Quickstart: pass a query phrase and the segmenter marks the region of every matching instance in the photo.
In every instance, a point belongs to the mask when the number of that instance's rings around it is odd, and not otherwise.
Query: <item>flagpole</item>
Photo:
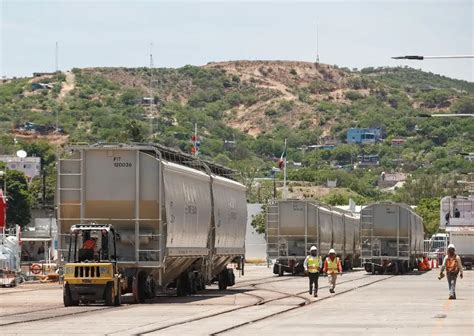
[[[286,153],[285,152],[284,163],[284,178],[283,195],[283,199],[286,200],[287,198],[287,158],[288,154],[287,147],[287,139],[285,139],[285,145],[284,149]]]

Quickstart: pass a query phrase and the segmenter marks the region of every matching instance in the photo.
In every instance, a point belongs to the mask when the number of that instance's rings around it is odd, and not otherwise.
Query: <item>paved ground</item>
[[[326,278],[320,278],[319,298],[313,298],[306,293],[307,279],[300,277],[279,277],[271,275],[271,270],[264,267],[248,266],[245,277],[237,278],[237,286],[225,292],[220,291],[214,286],[199,295],[184,298],[170,297],[158,297],[148,304],[126,305],[119,307],[86,306],[63,308],[61,288],[56,284],[28,284],[12,289],[0,289],[0,335],[33,334],[129,335],[134,334],[176,335],[238,335],[281,335],[285,334],[312,335],[316,334],[347,335],[474,335],[474,272],[465,272],[465,278],[458,283],[458,301],[447,300],[447,285],[445,279],[437,281],[437,272],[429,272],[421,275],[389,276],[371,276],[362,271],[344,274],[339,280],[335,295],[328,292]]]

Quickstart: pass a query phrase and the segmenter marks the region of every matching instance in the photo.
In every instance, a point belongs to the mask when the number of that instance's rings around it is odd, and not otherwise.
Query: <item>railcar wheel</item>
[[[228,272],[226,268],[220,272],[218,276],[218,284],[219,290],[225,290],[227,289],[228,281]]]
[[[116,295],[114,299],[114,306],[120,306],[121,304],[121,289],[119,284]]]
[[[105,305],[109,306],[113,306],[115,302],[115,297],[113,291],[113,284],[114,283],[110,282],[106,285],[106,287],[104,295]]]
[[[192,295],[197,293],[197,280],[195,275],[194,272],[188,272],[187,275],[188,285],[189,283],[188,290],[188,294]]]
[[[177,296],[186,296],[187,280],[187,278],[184,272],[184,274],[179,275],[176,280]]]
[[[146,274],[143,272],[139,272],[138,274],[133,277],[133,285],[132,283],[133,290],[133,295],[135,303],[143,303],[145,302],[146,294]]]
[[[278,269],[278,274],[279,276],[283,276],[284,275],[284,271],[282,266],[283,265],[279,264]]]

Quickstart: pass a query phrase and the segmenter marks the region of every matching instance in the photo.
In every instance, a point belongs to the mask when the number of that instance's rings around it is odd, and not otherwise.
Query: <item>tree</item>
[[[438,232],[439,228],[440,218],[439,219],[440,200],[437,198],[424,198],[420,200],[417,206],[416,211],[423,219],[424,230],[426,235],[431,235]]]
[[[452,106],[451,111],[454,113],[458,113],[465,114],[474,113],[474,98],[472,97],[464,97],[460,99]]]
[[[261,212],[254,216],[253,216],[251,224],[259,234],[265,233],[266,229],[267,213],[266,209],[267,205],[263,205],[262,208]]]
[[[15,170],[7,170],[6,176],[7,192],[7,223],[9,227],[13,227],[15,225],[20,225],[20,227],[24,227],[29,223],[31,218],[30,199],[26,177],[23,173]]]
[[[328,196],[323,199],[325,203],[329,203],[328,204],[333,206],[338,205],[346,205],[349,203],[349,199],[348,195],[344,195],[340,193],[334,193]]]
[[[133,105],[140,101],[142,94],[139,90],[135,89],[128,89],[122,94],[121,99],[122,103],[126,105]]]
[[[130,120],[128,124],[127,125],[127,131],[129,139],[134,142],[143,142],[145,138],[144,132],[145,133],[144,129],[141,124],[135,120]]]

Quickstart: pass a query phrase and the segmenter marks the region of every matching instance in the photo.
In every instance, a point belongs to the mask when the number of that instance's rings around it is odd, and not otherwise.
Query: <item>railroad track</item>
[[[337,295],[341,295],[359,288],[365,287],[377,282],[386,280],[392,277],[387,277],[340,292],[331,296],[321,298],[315,301],[301,295],[307,293],[307,291],[303,291],[295,293],[288,293],[274,289],[264,288],[261,286],[277,282],[297,280],[302,278],[294,278],[276,279],[265,283],[264,279],[258,279],[249,284],[244,284],[240,283],[238,288],[250,287],[255,290],[271,292],[283,295],[276,298],[268,298],[249,292],[243,292],[242,294],[255,298],[255,302],[229,309],[219,312],[172,323],[156,328],[149,329],[135,335],[143,335],[171,328],[179,325],[186,324],[249,308],[293,297],[300,299],[302,302],[296,305],[265,316],[248,321],[219,331],[213,334],[218,335],[234,329],[296,309],[331,298]],[[124,309],[131,309],[139,306],[133,305],[123,305],[119,307],[97,306],[91,306],[69,307],[57,306],[30,311],[16,313],[1,316],[0,327],[39,321],[55,319],[72,316],[105,311]],[[346,283],[362,280],[372,275],[365,275],[358,278],[338,282],[339,285]],[[41,313],[45,312],[53,310],[53,314],[42,315]],[[37,316],[27,316],[27,314],[34,314],[39,313]],[[132,328],[134,329],[146,327],[146,325]],[[329,286],[320,286],[320,290]],[[120,330],[111,333],[122,332],[125,330]],[[5,316],[10,320],[4,321]]]
[[[48,320],[71,316],[98,312],[98,311],[126,309],[133,307],[133,305],[123,305],[119,307],[107,306],[89,306],[69,307],[59,306],[58,308],[52,307],[45,309],[41,309],[33,311],[22,312],[8,315],[1,316],[0,327],[9,326],[19,324]],[[22,315],[30,314],[33,313],[40,313],[40,316],[35,317],[27,316],[23,319],[21,319]],[[50,311],[54,308],[53,314],[49,314],[45,316],[41,316],[42,312]],[[9,317],[11,321],[3,321],[5,317]],[[15,320],[14,317],[16,317],[20,315],[20,319]]]
[[[293,294],[272,289],[258,288],[258,284],[250,284],[249,287],[253,287],[257,290],[267,291],[282,294],[282,297],[266,299],[260,296],[250,293],[246,293],[244,294],[253,296],[259,299],[256,303],[241,306],[216,313],[176,322],[163,326],[143,331],[133,335],[144,335],[165,330],[176,326],[199,321],[237,311],[246,309],[251,307],[264,305],[268,303],[294,297],[301,299],[303,302],[295,306],[281,310],[281,311],[267,315],[263,317],[259,318],[224,329],[210,335],[218,335],[225,332],[274,316],[311,304],[319,302],[330,298],[339,295],[370,285],[377,282],[389,279],[392,277],[387,277],[357,287],[342,291],[327,297],[323,297],[314,301],[306,297],[300,296],[308,291],[304,291]],[[342,281],[337,284],[339,285],[350,282],[359,281],[371,277],[371,275],[364,275],[363,277]],[[318,287],[321,289],[330,287],[327,285]],[[288,278],[288,280],[297,279],[295,278]],[[272,283],[278,281],[267,282],[268,283]]]
[[[210,334],[212,336],[220,335],[226,332],[234,330],[245,326],[254,323],[279,315],[301,308],[306,305],[297,305],[299,306],[296,306],[284,309],[275,313],[269,314],[265,316],[250,320],[218,331]],[[378,279],[374,281],[357,286],[349,289],[343,290],[334,294],[329,296],[323,297],[317,300],[311,301],[307,305],[318,303],[330,299],[334,297],[348,293],[364,287],[366,287],[379,282],[387,280],[395,276],[396,275],[391,275],[393,276],[388,276],[382,279]],[[364,279],[367,277],[362,277],[364,278],[353,279],[343,282],[338,283],[340,284]],[[322,288],[326,288],[329,286],[323,286]],[[299,295],[306,292],[303,292],[297,295]]]
[[[29,292],[36,291],[39,289],[37,288],[33,288],[29,289],[15,289],[11,291],[6,292],[0,292],[0,296],[3,295],[9,295],[14,294],[25,293]],[[57,290],[57,288],[42,288],[42,290]]]

